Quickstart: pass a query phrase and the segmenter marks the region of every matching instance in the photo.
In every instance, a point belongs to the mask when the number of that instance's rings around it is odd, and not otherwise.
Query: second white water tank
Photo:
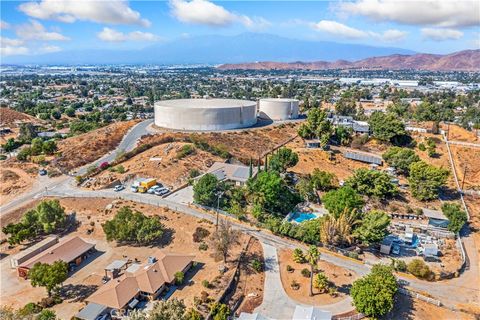
[[[285,120],[294,119],[298,118],[299,110],[299,100],[295,99],[285,98],[266,98],[259,100],[259,117],[265,119],[269,119],[275,121],[280,121]]]

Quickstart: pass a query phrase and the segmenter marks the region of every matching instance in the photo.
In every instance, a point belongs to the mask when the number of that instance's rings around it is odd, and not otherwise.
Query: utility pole
[[[219,217],[219,203],[221,196],[222,198],[223,192],[221,191],[219,191],[216,193],[217,197],[217,201],[216,218],[216,231],[218,231]]]
[[[464,188],[465,179],[466,177],[467,167],[465,164],[464,170],[462,182],[461,192],[463,192]]]

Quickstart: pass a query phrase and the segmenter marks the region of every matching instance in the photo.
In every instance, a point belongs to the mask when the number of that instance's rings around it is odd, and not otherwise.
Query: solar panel
[[[344,157],[350,159],[368,163],[375,163],[373,164],[381,165],[383,162],[381,158],[369,155],[351,152],[345,152],[344,155]]]

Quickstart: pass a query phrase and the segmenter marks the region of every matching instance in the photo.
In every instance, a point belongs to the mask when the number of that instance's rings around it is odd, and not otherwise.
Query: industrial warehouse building
[[[156,102],[154,106],[155,119],[154,122],[156,126],[175,130],[196,131],[213,131],[245,128],[255,125],[257,121],[257,106],[255,101],[228,99],[179,99],[175,100],[167,100]]]
[[[280,121],[298,118],[299,112],[299,101],[295,99],[283,98],[267,98],[259,100],[259,117],[265,119],[276,121]]]

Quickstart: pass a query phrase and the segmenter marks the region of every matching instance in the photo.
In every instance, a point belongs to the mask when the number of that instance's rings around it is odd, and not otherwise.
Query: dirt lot
[[[89,295],[100,285],[104,267],[114,260],[126,256],[130,259],[137,259],[143,261],[161,247],[147,247],[119,246],[112,242],[106,242],[101,225],[105,220],[112,218],[118,209],[127,205],[146,214],[153,214],[160,215],[165,226],[169,230],[163,240],[161,249],[167,251],[193,254],[200,267],[196,273],[187,274],[187,281],[191,280],[187,285],[180,287],[174,292],[173,297],[184,299],[187,306],[192,307],[194,296],[199,296],[201,291],[207,291],[210,297],[215,298],[231,277],[242,246],[247,240],[245,234],[238,238],[238,243],[232,250],[227,262],[227,272],[221,275],[218,270],[223,263],[213,256],[212,250],[202,251],[198,250],[198,243],[192,242],[192,235],[198,225],[212,232],[215,230],[213,224],[201,220],[165,209],[126,201],[96,198],[83,199],[65,198],[59,200],[68,213],[75,210],[77,218],[81,223],[78,229],[68,236],[77,235],[90,242],[95,243],[99,252],[96,258],[86,264],[75,272],[65,283],[66,301],[54,308],[61,319],[68,319],[76,313],[84,304],[82,300]],[[42,288],[32,289],[28,282],[18,278],[15,274],[15,270],[8,268],[9,261],[8,257],[1,260],[2,273],[2,286],[0,298],[2,303],[18,308],[31,301],[37,301],[46,296],[46,291]],[[34,207],[35,203],[30,204],[12,213],[9,218],[19,218],[26,209]],[[214,285],[208,289],[202,286],[202,280],[207,280]],[[19,249],[6,250],[6,254],[13,253]],[[108,204],[113,204],[112,210],[105,210]],[[87,229],[94,229],[91,233],[87,235]],[[2,250],[6,249],[4,243]]]
[[[176,141],[183,141],[189,137],[194,136],[204,141],[213,146],[218,146],[224,148],[235,158],[247,164],[250,158],[256,159],[261,156],[266,152],[290,139],[297,135],[298,123],[291,123],[272,126],[264,128],[256,128],[249,130],[221,132],[202,133],[198,134],[182,133],[166,133],[148,136],[143,137],[139,144],[148,143],[156,144],[167,136],[171,136]]]
[[[38,173],[38,166],[30,163],[17,163],[12,159],[2,163],[0,166],[0,204],[2,205],[10,201],[20,194],[26,191],[32,187],[35,181],[35,179]]]
[[[58,149],[61,154],[61,156],[57,158],[57,166],[62,168],[67,171],[84,165],[94,161],[111,151],[119,144],[123,137],[130,128],[139,121],[133,120],[131,121],[114,123],[107,126],[87,133],[62,140],[58,142]]]
[[[337,287],[338,293],[338,297],[333,297],[326,293],[320,294],[314,288],[314,296],[310,298],[309,293],[310,278],[302,276],[301,270],[305,268],[310,270],[310,266],[307,264],[299,264],[293,261],[292,256],[293,250],[279,250],[279,265],[282,282],[284,288],[287,293],[292,299],[301,303],[312,305],[322,305],[335,303],[345,298],[351,284],[357,277],[352,272],[327,262],[320,258],[318,265],[319,270],[325,273],[329,280]],[[297,281],[300,285],[299,290],[294,290],[290,287],[293,280]],[[293,267],[294,271],[290,273],[286,270],[288,264]]]
[[[173,142],[156,146],[122,163],[126,171],[122,174],[106,171],[96,176],[97,182],[93,184],[92,188],[101,188],[115,180],[123,181],[132,176],[143,177],[155,177],[164,184],[171,188],[176,188],[188,182],[190,169],[196,169],[202,172],[206,171],[215,161],[223,161],[223,159],[210,153],[195,148],[195,152],[181,159],[177,159],[178,152],[188,143],[180,142]]]
[[[243,312],[253,313],[254,309],[261,305],[263,298],[265,276],[264,271],[258,272],[253,269],[251,265],[254,258],[264,264],[263,255],[263,249],[260,243],[256,238],[252,238],[249,248],[241,264],[241,270],[240,279],[235,292],[231,300],[235,300],[238,296],[243,295],[244,299],[236,313],[239,314]]]
[[[456,141],[460,141],[476,143],[480,142],[480,138],[477,136],[475,131],[469,131],[457,125],[449,125],[442,124],[442,129],[445,130],[449,140]],[[451,131],[448,133],[447,129]]]
[[[321,170],[334,173],[339,180],[344,180],[354,173],[353,171],[360,168],[369,168],[368,164],[363,163],[351,160],[345,158],[339,153],[335,155],[334,160],[330,160],[327,152],[320,149],[306,148],[305,149],[303,140],[299,138],[286,145],[299,154],[299,160],[297,164],[288,170],[300,174],[311,174],[315,168],[319,168]]]
[[[480,190],[480,148],[467,147],[463,147],[458,145],[454,145],[450,144],[450,148],[452,153],[453,158],[458,179],[461,187],[464,180],[463,189],[467,190],[470,189],[476,190]],[[465,180],[463,179],[465,174]]]
[[[406,296],[401,294],[397,294],[396,301],[394,304],[394,309],[388,314],[381,319],[410,320],[424,319],[453,320],[469,320],[478,319],[473,315],[462,312],[455,312],[445,308],[436,306],[423,301]]]
[[[471,225],[478,230],[480,230],[480,196],[469,195],[465,195],[464,198],[466,204],[469,210],[471,221]]]

